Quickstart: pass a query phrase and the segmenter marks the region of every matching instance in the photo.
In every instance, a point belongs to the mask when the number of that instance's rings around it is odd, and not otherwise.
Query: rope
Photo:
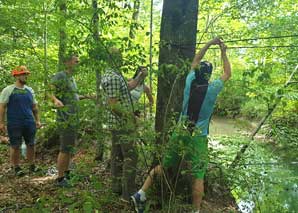
[[[284,35],[278,36],[262,37],[250,38],[238,39],[223,41],[226,43],[230,43],[246,41],[265,40],[275,39],[282,38],[298,38],[298,34],[294,34],[292,35]],[[298,46],[292,45],[279,45],[275,46],[244,46],[228,47],[228,49],[233,49],[250,48],[293,48],[298,47]],[[166,45],[170,45],[184,48],[188,48],[191,44],[182,44],[173,43],[169,44],[163,44]],[[207,42],[198,42],[195,44],[205,44],[209,42]],[[212,49],[220,49],[218,48],[209,48]]]
[[[298,48],[298,46],[294,45],[277,45],[275,46],[235,46],[227,47],[227,49],[259,49],[274,48]],[[211,49],[221,49],[219,48],[208,48]]]
[[[288,35],[278,36],[262,37],[251,38],[239,39],[224,41],[226,43],[230,43],[244,41],[248,41],[263,40],[273,39],[282,38],[289,38],[298,37],[298,35],[294,34],[295,35]],[[208,42],[199,42],[201,43],[196,43],[199,44],[205,44]]]
[[[269,45],[267,46],[231,46],[226,48],[229,49],[258,49],[275,48],[298,48],[298,46],[296,45]],[[180,48],[184,49],[188,48],[189,45],[185,44],[179,44],[171,43],[167,43],[169,44],[165,44],[163,45],[167,45]],[[218,47],[210,47],[212,48],[208,48],[211,49],[221,49]]]

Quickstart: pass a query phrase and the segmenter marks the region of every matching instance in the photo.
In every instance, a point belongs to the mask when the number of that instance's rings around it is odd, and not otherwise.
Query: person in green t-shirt
[[[222,90],[225,82],[231,77],[231,67],[226,52],[227,47],[219,38],[215,38],[208,42],[195,56],[192,63],[190,71],[186,77],[181,114],[178,126],[187,127],[179,131],[179,129],[175,130],[171,136],[169,142],[169,146],[165,154],[161,163],[151,170],[140,190],[131,196],[136,212],[143,213],[145,209],[146,197],[146,193],[153,183],[155,175],[162,175],[164,168],[173,168],[178,165],[182,158],[191,165],[191,173],[193,178],[192,185],[192,201],[196,213],[199,213],[204,191],[204,178],[208,163],[208,140],[207,138],[210,120],[216,101],[217,97]],[[223,73],[219,79],[209,82],[212,72],[212,63],[202,60],[206,52],[212,45],[218,45],[221,52],[221,57],[223,61]]]
[[[77,133],[79,124],[78,109],[78,102],[80,99],[87,98],[84,96],[79,96],[77,86],[73,75],[77,66],[79,62],[79,58],[76,54],[72,54],[65,58],[65,71],[58,72],[52,77],[51,82],[51,86],[53,93],[49,96],[57,109],[57,119],[56,117],[59,132],[60,140],[60,151],[58,155],[57,163],[58,173],[58,177],[56,181],[57,186],[62,187],[66,187],[70,186],[68,182],[70,172],[69,167],[71,159],[71,154],[73,153],[75,144],[77,137]]]

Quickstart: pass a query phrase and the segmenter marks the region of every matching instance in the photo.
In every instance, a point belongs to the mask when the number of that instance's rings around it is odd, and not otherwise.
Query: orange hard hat
[[[18,66],[13,70],[12,71],[12,76],[14,76],[24,74],[30,74],[30,72],[27,68],[26,66]]]

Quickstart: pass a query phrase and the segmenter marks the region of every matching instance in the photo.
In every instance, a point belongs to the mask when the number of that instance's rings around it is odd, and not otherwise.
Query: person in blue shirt
[[[31,72],[24,66],[17,66],[12,72],[12,74],[16,79],[15,83],[4,88],[0,96],[0,131],[5,132],[5,127],[4,116],[7,108],[7,129],[9,138],[10,150],[10,155],[11,163],[14,169],[17,176],[21,176],[25,174],[20,166],[20,148],[23,138],[25,142],[27,149],[26,156],[30,166],[28,171],[33,172],[39,171],[38,170],[34,163],[35,157],[35,149],[34,151],[36,129],[41,127],[40,119],[38,113],[37,102],[35,98],[35,94],[32,88],[26,85],[28,76]]]
[[[208,42],[195,56],[191,65],[191,69],[187,76],[184,91],[182,110],[178,124],[178,127],[185,127],[186,131],[179,130],[179,128],[173,132],[169,142],[169,147],[162,161],[162,164],[157,166],[151,170],[142,187],[138,192],[131,196],[136,212],[140,213],[144,212],[146,199],[146,191],[149,189],[153,182],[153,177],[156,175],[161,175],[163,172],[163,168],[168,168],[179,164],[180,160],[184,159],[190,163],[191,167],[191,172],[193,177],[192,190],[192,200],[196,213],[199,213],[204,191],[204,177],[208,164],[208,141],[207,137],[209,128],[210,119],[213,111],[217,96],[223,88],[224,84],[231,76],[231,67],[226,52],[227,47],[219,38],[215,38]],[[221,77],[209,83],[213,68],[211,63],[202,60],[206,52],[211,45],[219,45],[221,52],[221,57],[223,61],[223,73]]]

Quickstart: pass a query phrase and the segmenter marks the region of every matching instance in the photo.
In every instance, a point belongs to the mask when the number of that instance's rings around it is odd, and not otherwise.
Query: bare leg
[[[162,171],[162,169],[161,165],[159,165],[157,166],[151,170],[149,175],[147,177],[141,189],[145,192],[145,191],[149,189],[153,182],[153,179],[154,175],[161,175]]]
[[[202,179],[194,179],[192,188],[192,192],[193,204],[197,210],[200,210],[202,200],[204,193],[204,180]]]
[[[10,160],[13,167],[19,166],[20,160],[20,148],[18,147],[10,147]]]
[[[58,178],[60,178],[64,176],[64,172],[68,170],[69,168],[70,163],[70,159],[71,157],[69,153],[67,153],[59,152],[57,161],[58,173]]]
[[[138,192],[131,196],[134,206],[136,212],[144,212],[145,208],[146,200],[146,191],[150,188],[153,183],[153,179],[155,175],[161,175],[162,171],[162,169],[161,165],[158,165],[150,171],[150,173],[147,177],[142,187]]]
[[[26,155],[28,162],[30,165],[34,164],[35,158],[35,146],[33,145],[27,145],[26,151]]]

